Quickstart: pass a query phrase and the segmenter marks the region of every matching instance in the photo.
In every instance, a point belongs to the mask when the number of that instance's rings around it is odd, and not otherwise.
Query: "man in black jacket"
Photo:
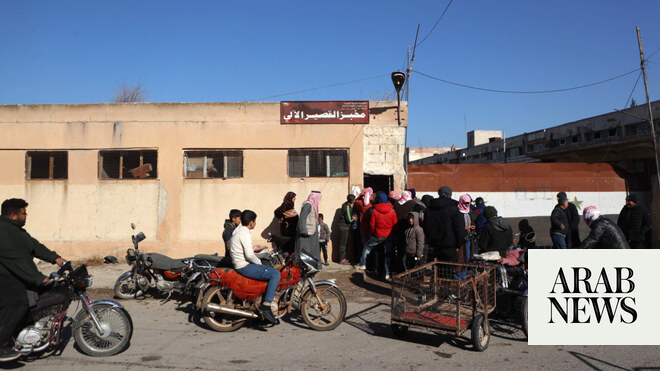
[[[553,243],[553,248],[563,249],[567,249],[566,239],[569,229],[568,217],[565,211],[568,207],[568,200],[562,197],[551,213],[551,227],[550,232]]]
[[[579,230],[580,216],[576,206],[569,201],[568,206],[565,211],[568,221],[568,225],[566,241],[567,248],[575,247],[580,244]],[[562,191],[557,194],[557,200],[565,199],[567,200],[568,198],[566,193]]]
[[[356,197],[352,193],[347,196],[347,201],[341,205],[339,218],[337,224],[339,231],[340,238],[339,245],[339,264],[346,265],[350,265],[350,261],[346,258],[348,245],[350,228],[352,223],[357,220],[357,216],[353,212],[353,207]]]
[[[586,223],[591,229],[589,236],[577,247],[579,248],[606,249],[627,249],[629,246],[621,229],[611,220],[601,215],[600,211],[594,206],[590,206],[584,209],[584,219]]]
[[[479,253],[482,253],[490,251],[498,251],[501,257],[506,257],[506,252],[513,243],[513,236],[512,229],[502,217],[498,216],[496,208],[492,206],[489,206],[484,208],[484,216],[487,220],[487,221],[483,228],[482,233],[479,238]]]
[[[32,258],[36,258],[61,266],[66,261],[32,237],[23,229],[27,216],[26,208],[29,204],[21,199],[9,199],[2,202],[0,221],[0,288],[0,339],[0,361],[8,361],[18,358],[19,354],[14,351],[11,337],[21,324],[28,312],[29,308],[27,289],[34,290],[49,281],[37,268]]]
[[[458,202],[451,198],[452,191],[448,186],[442,186],[438,192],[440,197],[432,200],[425,212],[425,218],[423,222],[423,226],[425,237],[429,244],[430,248],[434,250],[436,258],[441,261],[445,261],[454,262],[458,261],[458,250],[464,242],[465,236],[465,231],[463,223],[463,219],[458,208]]]
[[[626,204],[621,211],[618,218],[617,223],[623,232],[631,248],[646,248],[645,239],[647,233],[651,228],[651,220],[648,211],[638,204],[636,195],[631,194],[626,197]]]

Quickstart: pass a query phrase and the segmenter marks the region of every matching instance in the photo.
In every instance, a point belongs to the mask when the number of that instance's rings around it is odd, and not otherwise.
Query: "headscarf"
[[[293,208],[294,208],[294,203],[293,198],[297,197],[296,196],[296,193],[290,191],[285,194],[283,201],[283,205],[285,205],[287,210]]]
[[[470,212],[470,204],[472,200],[469,194],[464,194],[460,196],[458,206],[460,212],[466,214]],[[467,205],[463,204],[467,202]]]
[[[438,191],[439,196],[442,197],[447,198],[451,198],[452,194],[452,191],[450,187],[446,186],[442,186]]]
[[[412,198],[411,192],[406,190],[402,193],[400,198],[398,201],[399,204],[402,205],[408,201],[410,201]]]
[[[371,200],[371,197],[373,193],[373,189],[370,187],[366,187],[368,188],[364,188],[363,190],[358,197],[358,199],[361,195],[363,198],[364,204],[365,206],[370,204]]]
[[[406,190],[410,192],[413,199],[416,197],[416,190],[413,188]]]
[[[389,192],[388,197],[393,200],[397,201],[400,200],[401,196],[394,190],[393,190]]]
[[[310,202],[318,218],[319,210],[319,205],[322,197],[320,192],[318,191],[312,191],[308,197],[307,202]]]
[[[596,220],[601,216],[601,212],[594,206],[589,206],[584,209],[583,213],[584,219],[587,225],[590,226],[592,222]]]

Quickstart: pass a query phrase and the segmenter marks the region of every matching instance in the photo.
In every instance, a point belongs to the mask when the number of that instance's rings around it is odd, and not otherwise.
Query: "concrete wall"
[[[403,149],[391,143],[404,143],[407,114],[404,106],[401,127],[396,120],[396,105],[391,102],[371,102],[370,125],[348,124],[280,124],[279,102],[273,103],[181,103],[0,106],[0,167],[0,198],[24,197],[29,203],[27,229],[33,236],[68,258],[113,255],[123,256],[125,247],[130,245],[130,223],[134,222],[147,236],[144,246],[147,250],[160,251],[177,257],[198,253],[225,253],[221,238],[222,224],[231,208],[252,209],[259,215],[257,228],[253,236],[255,243],[264,243],[268,232],[278,230],[272,214],[288,190],[298,193],[296,209],[313,189],[322,191],[321,211],[329,220],[353,186],[362,187],[364,169],[403,179]],[[289,178],[287,171],[287,150],[291,148],[347,149],[349,153],[349,176],[334,178]],[[150,149],[158,151],[157,179],[98,179],[99,149]],[[187,179],[183,177],[183,152],[187,149],[243,149],[243,178]],[[68,180],[26,179],[26,153],[30,150],[64,150],[68,152]],[[370,159],[375,152],[365,153],[366,144],[383,146],[380,168]],[[382,167],[387,173],[377,172]]]

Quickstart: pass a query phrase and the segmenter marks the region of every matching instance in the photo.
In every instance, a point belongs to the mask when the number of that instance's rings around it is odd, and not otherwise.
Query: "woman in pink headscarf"
[[[296,249],[297,252],[303,252],[313,257],[318,260],[320,260],[320,249],[318,231],[318,222],[319,206],[321,199],[321,193],[317,191],[312,191],[307,200],[303,203],[297,228]]]
[[[472,200],[469,194],[464,194],[459,197],[458,208],[461,215],[466,235],[465,244],[459,250],[459,262],[468,262],[471,260],[473,252],[471,248],[473,237],[475,234],[475,226],[474,222],[476,219],[477,214],[471,210],[471,204]]]
[[[395,202],[395,201],[399,201],[401,197],[395,190],[393,190],[389,192],[388,197],[389,200],[394,206]]]

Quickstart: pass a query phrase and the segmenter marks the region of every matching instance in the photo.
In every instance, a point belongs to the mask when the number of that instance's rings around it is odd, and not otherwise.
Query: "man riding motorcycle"
[[[590,206],[585,208],[583,213],[585,222],[591,229],[590,235],[576,248],[617,249],[628,249],[629,246],[623,233],[617,224],[608,218],[601,215],[600,211],[594,206]]]
[[[50,280],[37,269],[33,261],[35,257],[48,262],[62,266],[66,261],[55,252],[50,250],[30,235],[24,228],[27,216],[26,208],[29,204],[22,199],[6,199],[1,205],[0,228],[0,287],[3,287],[0,291],[0,361],[9,361],[19,358],[19,353],[13,351],[12,336],[27,314],[30,306],[27,290],[35,290]]]

